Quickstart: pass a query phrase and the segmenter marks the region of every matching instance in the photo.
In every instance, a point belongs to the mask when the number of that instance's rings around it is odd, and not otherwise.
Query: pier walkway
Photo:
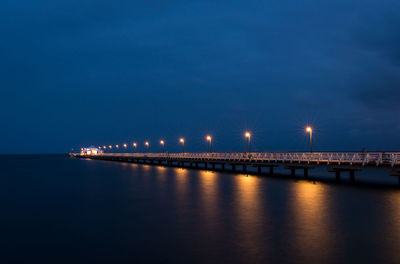
[[[341,176],[343,172],[349,172],[350,183],[355,181],[355,172],[363,170],[386,170],[390,175],[398,177],[398,182],[400,187],[400,152],[292,152],[256,152],[254,153],[102,153],[94,155],[90,155],[82,153],[70,153],[72,157],[138,163],[190,168],[213,170],[220,170],[247,173],[250,166],[256,168],[256,173],[260,174],[263,173],[263,168],[269,168],[268,173],[272,175],[275,168],[281,166],[291,171],[293,178],[296,174],[296,170],[302,170],[306,179],[309,170],[318,167],[326,168],[330,172],[335,173],[337,182],[341,180]]]

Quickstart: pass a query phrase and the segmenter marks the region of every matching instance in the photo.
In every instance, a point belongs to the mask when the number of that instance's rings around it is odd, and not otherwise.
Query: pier
[[[273,175],[275,167],[282,167],[290,171],[291,176],[294,177],[300,172],[307,180],[309,170],[319,167],[325,168],[330,172],[334,173],[336,177],[336,181],[340,182],[344,173],[348,174],[350,183],[354,183],[356,172],[364,170],[385,170],[391,175],[398,178],[398,184],[400,188],[400,152],[296,152],[259,152],[255,153],[99,153],[90,155],[82,153],[71,153],[70,156],[78,158],[83,158],[144,164],[198,169],[228,171],[242,173],[248,173],[248,169],[251,167],[255,169],[255,173],[260,174],[268,172],[268,174]]]

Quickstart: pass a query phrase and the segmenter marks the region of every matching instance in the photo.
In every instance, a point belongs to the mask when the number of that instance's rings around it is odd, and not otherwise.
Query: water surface
[[[141,263],[146,262],[167,263],[394,263],[400,263],[398,248],[400,244],[400,191],[393,189],[349,186],[327,183],[195,170],[103,161],[72,159],[65,156],[1,156],[0,161],[1,174],[0,191],[0,253],[0,263]]]

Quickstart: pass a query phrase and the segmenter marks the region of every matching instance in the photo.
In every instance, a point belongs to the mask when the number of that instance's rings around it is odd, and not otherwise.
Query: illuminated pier
[[[355,182],[355,172],[363,170],[385,170],[391,175],[398,177],[398,182],[400,187],[400,152],[268,152],[246,153],[142,153],[99,153],[94,155],[82,153],[70,153],[72,157],[136,163],[178,167],[193,168],[211,170],[219,170],[246,173],[248,172],[248,168],[252,167],[256,169],[256,173],[262,174],[265,167],[271,176],[274,172],[274,168],[278,167],[282,167],[291,171],[292,177],[296,176],[296,171],[303,171],[304,178],[308,178],[308,170],[319,167],[325,168],[330,172],[335,173],[337,181],[340,181],[343,172],[348,172],[350,182]]]

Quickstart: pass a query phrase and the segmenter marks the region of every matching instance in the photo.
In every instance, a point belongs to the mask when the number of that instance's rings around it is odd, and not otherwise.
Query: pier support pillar
[[[234,171],[235,173],[236,169],[236,165],[231,165],[232,167],[232,171]]]
[[[272,167],[269,167],[269,175],[273,175],[274,167],[270,166]]]
[[[221,165],[222,170],[226,169],[225,168],[225,164],[223,162]]]
[[[215,170],[215,163],[212,163],[212,169]]]
[[[308,168],[304,168],[304,177],[307,178],[308,178]]]
[[[295,177],[295,168],[291,168],[291,177]]]
[[[341,172],[342,171],[338,170],[334,173],[336,173],[336,181],[339,182],[341,181]]]
[[[243,172],[247,172],[247,165],[244,164],[243,167]]]
[[[349,173],[350,178],[350,182],[353,183],[355,182],[355,171],[354,170],[350,170]]]
[[[198,162],[195,163],[195,168],[198,168]]]
[[[260,166],[258,166],[257,171],[258,175],[261,175],[262,171],[262,167]]]

